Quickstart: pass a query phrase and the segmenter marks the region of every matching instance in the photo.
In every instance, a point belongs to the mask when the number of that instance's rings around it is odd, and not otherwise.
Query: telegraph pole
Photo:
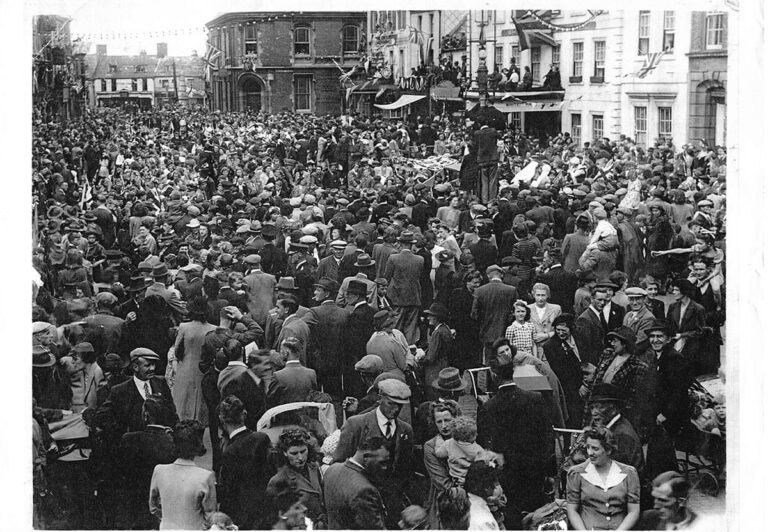
[[[178,92],[177,79],[176,68],[175,59],[174,59],[172,64],[173,72],[173,82],[174,88],[175,102],[178,103],[179,101]]]

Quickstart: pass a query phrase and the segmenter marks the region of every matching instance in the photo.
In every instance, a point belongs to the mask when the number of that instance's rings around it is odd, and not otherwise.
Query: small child
[[[479,444],[475,443],[477,435],[477,425],[470,417],[460,416],[453,421],[452,432],[452,438],[444,441],[438,439],[436,447],[436,454],[438,458],[448,459],[449,473],[455,485],[459,486],[463,485],[467,470],[474,461],[482,458],[485,451]]]
[[[596,249],[599,241],[611,237],[617,237],[617,231],[608,220],[606,211],[602,208],[598,208],[593,211],[593,214],[598,221],[593,234],[588,245],[588,249]]]

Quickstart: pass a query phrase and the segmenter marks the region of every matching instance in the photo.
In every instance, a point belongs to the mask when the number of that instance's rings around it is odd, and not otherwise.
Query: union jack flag
[[[662,52],[648,53],[647,52],[643,65],[637,75],[639,78],[643,78],[651,72],[657,67],[663,56],[667,51],[665,50],[660,51]]]
[[[211,72],[219,69],[218,63],[218,59],[222,52],[210,43],[206,43],[206,52],[202,60],[205,62],[205,73],[206,81],[210,81],[211,76]]]

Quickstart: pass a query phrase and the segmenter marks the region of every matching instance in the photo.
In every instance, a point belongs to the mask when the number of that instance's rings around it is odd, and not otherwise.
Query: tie
[[[604,312],[601,310],[599,313],[600,317],[601,325],[605,333],[609,332],[609,326],[607,321],[606,320]]]
[[[151,395],[151,392],[150,387],[148,382],[145,382],[144,385],[145,399]]]
[[[385,435],[386,438],[389,439],[392,437],[392,421],[388,420],[385,425],[386,428]]]

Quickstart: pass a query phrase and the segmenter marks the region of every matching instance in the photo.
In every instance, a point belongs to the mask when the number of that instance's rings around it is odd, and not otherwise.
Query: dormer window
[[[135,68],[135,72],[139,73],[140,72],[146,72],[146,65],[136,65]]]
[[[109,73],[116,73],[117,71],[117,65],[115,64],[110,64],[109,67]]]

